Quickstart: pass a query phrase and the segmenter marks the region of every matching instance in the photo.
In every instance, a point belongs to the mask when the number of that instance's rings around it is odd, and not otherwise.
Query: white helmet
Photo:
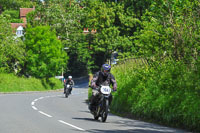
[[[67,77],[72,79],[72,76],[69,76]]]

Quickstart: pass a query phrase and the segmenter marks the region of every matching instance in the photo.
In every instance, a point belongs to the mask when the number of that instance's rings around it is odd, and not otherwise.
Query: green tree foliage
[[[3,7],[3,10],[11,10],[9,9],[15,10],[19,10],[19,8],[26,8],[33,7],[33,5],[35,5],[37,1],[35,0],[36,1],[32,0],[33,1],[27,0],[1,0],[0,3],[1,7]]]
[[[126,14],[123,9],[123,5],[111,2],[104,2],[93,0],[95,1],[85,1],[84,5],[85,16],[82,20],[84,27],[88,27],[90,32],[91,31],[95,29],[98,31],[95,35],[91,34],[88,35],[91,35],[90,39],[89,44],[92,49],[93,52],[96,57],[101,56],[101,58],[96,58],[95,63],[96,65],[97,63],[99,67],[100,66],[110,58],[112,52],[118,50],[125,52],[130,51],[130,48],[133,46],[131,38],[127,35],[129,28],[125,29],[123,26],[127,25],[128,21],[135,21],[132,19],[123,20],[124,17],[125,19],[125,14]]]
[[[168,1],[170,0],[165,1],[159,0],[161,1],[154,1],[149,10],[144,17],[143,26],[144,29],[140,31],[135,42],[138,47],[138,51],[143,55],[157,55],[161,56],[164,52],[173,57],[177,60],[184,60],[188,63],[197,59],[200,54],[199,43],[199,25],[200,27],[199,12],[200,5],[199,1]]]
[[[63,45],[63,47],[68,47],[68,50],[65,51],[69,53],[70,58],[68,66],[64,67],[66,72],[79,74],[87,73],[92,65],[91,57],[89,53],[90,53],[87,49],[87,44],[85,41],[85,36],[83,36],[83,29],[80,23],[80,22],[82,15],[82,10],[79,5],[79,4],[73,1],[71,1],[71,5],[69,0],[67,1],[59,1],[61,0],[53,1],[49,0],[43,5],[36,7],[36,11],[28,15],[28,23],[33,27],[40,24],[41,25],[49,25],[52,29],[56,31],[56,35],[58,36],[61,41]],[[37,19],[34,18],[39,18]],[[67,69],[69,68],[70,70]]]
[[[19,18],[19,10],[6,10],[1,14],[5,17],[6,17],[7,20],[9,20],[9,22],[14,23],[23,23],[23,20]]]
[[[12,31],[10,23],[6,20],[6,18],[1,15],[0,16],[0,66],[1,70],[0,71],[13,72],[15,68],[16,69],[20,70],[23,63],[25,59],[24,57],[25,53],[24,47],[25,48],[24,44],[20,38],[17,38],[13,35],[15,35]]]
[[[66,52],[63,51],[63,48],[60,40],[58,40],[56,35],[55,32],[51,31],[49,26],[38,26],[34,28],[27,28],[26,34],[25,36],[26,40],[25,40],[27,56],[26,57],[27,62],[26,63],[26,72],[32,76],[40,78],[46,78],[54,76],[57,74],[61,74],[62,68],[65,64],[67,64],[67,56]]]

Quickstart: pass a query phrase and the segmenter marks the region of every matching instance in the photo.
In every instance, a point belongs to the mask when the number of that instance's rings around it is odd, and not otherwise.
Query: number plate
[[[102,86],[101,89],[101,93],[106,94],[110,94],[111,92],[111,88],[108,86]]]

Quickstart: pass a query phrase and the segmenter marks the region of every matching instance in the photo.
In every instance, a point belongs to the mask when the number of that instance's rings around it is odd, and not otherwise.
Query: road
[[[111,114],[110,113],[105,124],[99,121],[95,121],[89,111],[86,103],[87,95],[87,89],[85,84],[81,86],[76,86],[69,98],[65,98],[61,91],[47,92],[28,92],[12,94],[0,94],[0,133],[63,133],[61,132],[72,133],[86,132],[93,133],[124,133],[122,132],[135,133],[180,133],[187,132],[182,130],[170,128],[158,125],[130,119],[119,117]]]

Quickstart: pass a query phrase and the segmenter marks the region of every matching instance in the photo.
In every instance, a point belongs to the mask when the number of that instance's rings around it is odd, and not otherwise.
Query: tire
[[[66,90],[65,97],[68,98],[69,94],[69,89],[67,88]]]
[[[110,100],[106,99],[104,105],[104,109],[102,110],[101,119],[102,122],[105,122],[107,118],[109,105],[109,101]]]
[[[94,115],[94,119],[97,120],[99,119],[99,116]]]
[[[68,97],[68,95],[66,91],[65,96],[67,99]]]
[[[100,107],[99,107],[95,110],[94,115],[94,119],[97,120],[99,119],[100,113]]]

